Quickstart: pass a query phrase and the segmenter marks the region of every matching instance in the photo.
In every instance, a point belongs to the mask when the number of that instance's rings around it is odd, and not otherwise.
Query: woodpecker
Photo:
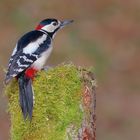
[[[52,19],[48,18],[50,19],[45,19],[40,22],[38,26],[34,30],[27,33],[20,38],[17,43],[14,49],[10,58],[7,72],[5,80],[6,85],[14,76],[17,80],[19,85],[19,101],[23,116],[25,120],[27,117],[31,120],[32,119],[33,105],[33,90],[32,85],[33,79],[37,72],[41,70],[51,53],[53,48],[52,43],[52,42],[57,31],[67,25],[73,22],[73,20],[69,20],[61,21],[56,19]]]

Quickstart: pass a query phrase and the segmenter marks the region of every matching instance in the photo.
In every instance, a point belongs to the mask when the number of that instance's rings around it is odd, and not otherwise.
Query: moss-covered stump
[[[34,105],[32,121],[24,120],[22,114],[19,104],[19,94],[17,82],[15,79],[6,87],[5,91],[8,96],[9,100],[8,110],[10,114],[11,122],[11,140],[94,140],[95,138],[95,95],[95,81],[93,75],[90,71],[84,70],[80,68],[77,68],[73,65],[61,65],[57,67],[47,71],[43,71],[39,72],[33,82],[34,96],[35,97],[34,101]]]

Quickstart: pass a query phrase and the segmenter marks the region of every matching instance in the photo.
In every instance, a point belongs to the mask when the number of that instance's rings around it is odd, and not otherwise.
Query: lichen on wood
[[[71,64],[66,64],[68,65],[63,64],[63,65],[58,66],[47,71],[44,70],[38,73],[33,82],[34,96],[34,105],[32,121],[26,120],[23,119],[22,113],[20,108],[19,103],[18,85],[16,79],[13,79],[10,84],[6,87],[5,92],[8,97],[9,101],[8,110],[10,114],[11,124],[11,140],[31,140],[29,139],[36,140],[84,140],[84,137],[85,130],[91,133],[93,133],[88,130],[91,129],[94,131],[91,124],[90,119],[93,121],[91,118],[90,113],[94,113],[90,110],[94,110],[93,109],[91,104],[93,103],[92,92],[89,91],[87,95],[82,90],[86,88],[91,90],[89,83],[87,85],[84,81],[83,72],[84,71]],[[93,87],[95,87],[94,81],[92,78]],[[85,102],[89,106],[85,107]],[[84,123],[89,125],[85,125],[83,128]],[[84,97],[88,95],[88,98]],[[90,139],[85,139],[86,140],[91,140]],[[94,114],[95,116],[95,111]]]

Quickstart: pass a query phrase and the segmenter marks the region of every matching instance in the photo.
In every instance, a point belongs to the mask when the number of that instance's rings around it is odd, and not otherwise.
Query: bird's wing
[[[28,47],[26,46],[32,42],[36,41],[37,39],[38,38],[42,36],[42,32],[34,30],[34,31],[29,32],[22,36],[17,43],[14,49],[10,58],[8,67],[10,67],[11,64],[16,55],[26,47]]]
[[[13,77],[17,76],[17,75],[25,70],[31,65],[40,57],[43,52],[49,48],[51,43],[51,39],[48,35],[43,33],[39,31],[31,31],[23,36],[18,42],[13,52],[9,61],[9,65],[7,74],[6,75],[5,81],[6,83]]]

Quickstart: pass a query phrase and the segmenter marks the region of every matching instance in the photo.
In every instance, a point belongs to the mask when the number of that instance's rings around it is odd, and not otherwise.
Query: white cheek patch
[[[53,32],[59,27],[59,23],[57,26],[54,26],[51,22],[51,24],[44,26],[42,29],[48,32]]]

